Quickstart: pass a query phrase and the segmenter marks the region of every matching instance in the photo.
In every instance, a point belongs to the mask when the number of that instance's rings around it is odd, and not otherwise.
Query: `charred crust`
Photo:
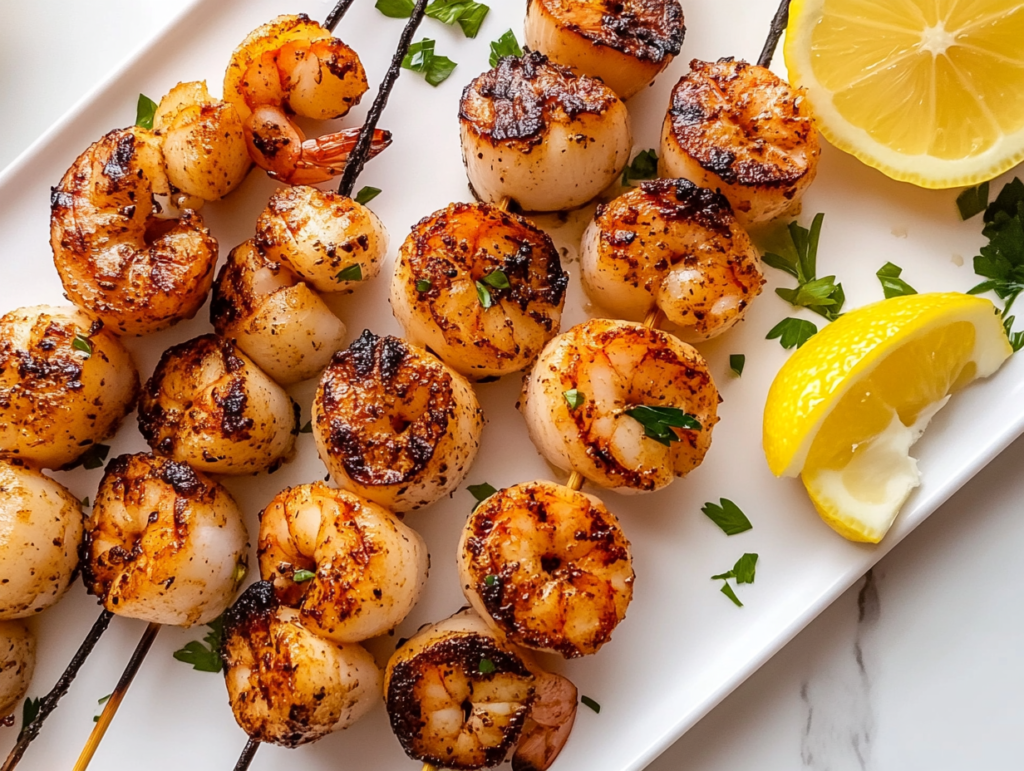
[[[177,495],[187,498],[194,497],[206,489],[206,485],[201,481],[195,471],[187,463],[164,459],[160,471],[160,478],[172,487]]]
[[[464,89],[460,103],[459,119],[471,125],[476,133],[494,143],[513,143],[526,150],[543,141],[548,125],[554,122],[570,122],[585,114],[602,115],[619,100],[613,92],[599,80],[577,75],[569,68],[550,62],[546,56],[536,51],[529,51],[521,57],[503,57],[496,68],[479,76]]]
[[[660,179],[641,182],[635,193],[638,198],[642,197],[644,204],[654,207],[660,216],[669,221],[693,222],[706,229],[725,237],[730,236],[735,225],[735,219],[732,208],[726,197],[719,192],[697,186],[688,180],[682,179]]]
[[[598,4],[603,6],[599,28],[590,27],[584,28],[563,17],[555,17],[563,27],[585,38],[595,45],[609,47],[642,61],[660,63],[679,54],[684,40],[685,30],[682,8],[676,0],[603,0]],[[544,0],[529,0],[541,4],[553,15],[551,3]]]
[[[506,649],[498,647],[491,638],[474,634],[464,634],[440,640],[409,659],[398,662],[392,669],[385,696],[386,706],[391,726],[407,755],[418,761],[458,771],[471,768],[461,764],[451,756],[432,753],[420,739],[426,723],[417,694],[417,686],[424,670],[436,668],[460,670],[473,682],[486,682],[498,675],[511,674],[532,680],[533,675],[520,658]],[[504,731],[501,743],[486,750],[484,767],[492,767],[501,763],[518,740],[535,694],[531,686],[528,699],[520,706]],[[494,672],[487,674],[480,673],[480,661],[488,658],[495,666]]]
[[[228,651],[234,637],[250,637],[254,628],[266,628],[279,607],[279,603],[272,583],[268,581],[257,581],[246,589],[224,613],[222,643],[220,654],[226,666],[230,664]]]

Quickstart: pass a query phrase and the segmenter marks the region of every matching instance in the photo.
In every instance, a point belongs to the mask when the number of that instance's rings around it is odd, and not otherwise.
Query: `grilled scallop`
[[[375,706],[380,698],[381,674],[372,656],[358,644],[337,644],[310,631],[300,619],[298,611],[280,606],[271,583],[262,581],[251,585],[225,615],[221,654],[225,667],[225,679],[232,711],[240,727],[255,740],[291,747],[315,741],[332,732],[346,728]]]
[[[83,575],[87,588],[111,613],[155,623],[185,626],[208,623],[226,610],[246,573],[248,537],[240,509],[226,489],[184,463],[144,454],[119,456],[108,464],[85,528],[83,548]]]
[[[0,716],[11,714],[16,704],[25,696],[33,675],[36,661],[36,638],[23,621],[0,621]]]
[[[300,622],[311,632],[338,643],[358,642],[383,633],[397,626],[415,606],[428,575],[428,550],[421,536],[384,508],[348,492],[317,483],[283,490],[262,512],[258,552],[262,579],[273,583],[282,603],[298,608]]]
[[[632,146],[629,118],[625,105],[608,86],[588,76],[578,76],[568,68],[551,62],[540,52],[529,52],[522,57],[504,57],[495,68],[479,76],[465,88],[460,104],[460,125],[463,157],[472,188],[483,202],[496,203],[507,197],[517,201],[524,210],[554,211],[574,208],[591,200],[615,180],[628,162]]]
[[[51,244],[55,264],[68,298],[120,334],[145,335],[194,316],[204,302],[212,283],[218,248],[199,214],[187,208],[177,220],[157,220],[173,191],[167,179],[161,137],[145,129],[135,127],[110,132],[80,155],[51,194]]]
[[[717,192],[697,187],[687,180],[657,180],[645,182],[606,205],[600,205],[583,237],[581,252],[581,279],[590,299],[616,317],[640,322],[657,307],[664,313],[674,333],[686,342],[699,342],[717,336],[741,321],[751,300],[760,294],[764,280],[756,251],[745,231],[738,225],[726,198]]]
[[[464,478],[477,453],[483,421],[480,407],[468,381],[428,353],[396,337],[379,337],[366,330],[347,350],[337,353],[321,379],[313,407],[313,434],[322,460],[339,486],[399,513],[429,505],[455,489]]]
[[[509,487],[491,496],[473,511],[463,530],[458,550],[459,575],[467,599],[476,611],[518,645],[560,654],[568,659],[594,653],[610,638],[612,631],[624,617],[632,596],[633,572],[629,544],[616,518],[594,497],[551,482],[538,481]]]
[[[210,310],[211,322],[218,334],[235,342],[240,349],[277,383],[287,385],[313,377],[327,365],[333,353],[342,347],[346,328],[315,291],[286,266],[267,257],[250,240],[233,249],[215,281]]]
[[[20,457],[47,468],[61,468],[75,462],[90,446],[111,436],[134,405],[139,391],[139,376],[129,352],[103,324],[72,307],[35,306],[14,310],[0,317],[0,453]]]
[[[57,602],[67,590],[77,570],[83,531],[83,515],[80,502],[60,484],[18,460],[0,459],[0,619],[16,619],[32,616]]]
[[[188,463],[200,471],[221,474],[249,474],[277,467],[293,454],[298,427],[298,407],[285,392],[233,344],[215,335],[205,335],[170,348],[162,356],[153,375],[144,387],[138,412],[139,430],[157,455]]]
[[[602,80],[624,100],[640,91],[665,69],[681,49],[685,32],[683,13],[678,0],[528,0],[525,33],[528,46],[546,55],[553,61]]]
[[[475,379],[505,375],[525,368],[558,331],[568,280],[551,239],[527,220],[486,204],[455,203],[417,223],[401,248],[391,287],[391,306],[410,341],[428,348],[459,373]]]
[[[476,769],[500,765],[514,748],[513,771],[543,771],[551,764],[570,733],[576,710],[576,688],[565,678],[544,672],[525,654],[519,651],[471,610],[466,610],[422,630],[394,653],[386,669],[384,687],[385,701],[392,729],[410,758],[444,769]]]
[[[542,352],[524,385],[521,407],[531,439],[548,462],[560,468],[575,471],[600,486],[624,492],[650,492],[661,488],[700,465],[711,443],[712,430],[717,421],[718,392],[703,358],[695,349],[667,333],[631,322],[592,319],[555,338]]]
[[[308,186],[278,189],[258,219],[256,229],[256,244],[269,259],[284,265],[318,291],[329,293],[353,289],[378,275],[388,247],[388,236],[380,219],[368,208],[346,196]]]
[[[764,67],[723,59],[715,63],[691,61],[691,71],[675,85],[662,131],[660,170],[663,177],[686,178],[703,187],[717,190],[727,197],[741,225],[767,221],[786,212],[797,203],[816,175],[820,146],[808,104],[802,94]]]

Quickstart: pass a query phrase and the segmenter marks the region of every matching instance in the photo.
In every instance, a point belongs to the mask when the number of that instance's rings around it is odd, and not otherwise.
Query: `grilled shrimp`
[[[165,211],[156,197],[170,194],[160,136],[148,130],[134,127],[110,132],[80,155],[51,194],[51,243],[55,264],[68,298],[121,334],[142,335],[164,329],[179,321],[193,317],[204,302],[211,285],[218,251],[216,243],[197,212],[186,209],[176,221],[157,221],[157,216]]]
[[[67,590],[77,570],[83,531],[83,515],[80,502],[63,486],[19,460],[0,459],[0,619],[14,619],[32,616],[57,602]]]
[[[233,52],[225,76],[223,98],[235,108],[243,123],[245,140],[253,161],[273,177],[289,184],[312,184],[327,180],[342,171],[359,130],[349,130],[308,140],[291,118],[292,114],[319,120],[340,118],[356,105],[369,86],[358,54],[305,15],[282,15],[252,31]],[[379,130],[375,135],[375,151],[379,152],[390,143],[390,134]]]
[[[465,596],[476,611],[518,645],[574,658],[596,652],[610,637],[613,630],[624,617],[632,596],[633,572],[629,544],[617,520],[597,498],[551,482],[539,481],[517,485],[497,492],[475,509],[464,527],[458,549],[459,574]]]
[[[685,32],[683,13],[678,0],[528,0],[525,33],[528,46],[548,56],[551,60],[602,80],[624,100],[637,93],[653,81],[681,50]]]
[[[197,209],[205,201],[216,201],[226,196],[244,180],[252,164],[246,143],[242,120],[234,106],[211,96],[204,81],[178,84],[161,99],[153,117],[153,129],[161,137],[168,181],[172,188],[188,198],[179,205]]]
[[[747,225],[771,219],[794,207],[816,175],[820,146],[809,108],[801,90],[793,88],[766,68],[723,58],[715,63],[691,61],[691,71],[675,85],[661,135],[661,177],[686,178],[703,187],[720,190],[729,200],[740,224]]]
[[[576,689],[567,679],[542,671],[527,655],[515,648],[470,609],[420,631],[396,651],[386,668],[384,685],[385,701],[392,728],[409,757],[447,769],[477,769],[499,765],[517,744],[513,767],[517,771],[544,771],[554,759],[570,732],[576,710]]]
[[[299,619],[308,630],[337,643],[356,642],[384,633],[398,625],[415,606],[428,575],[428,552],[423,538],[383,507],[319,482],[284,490],[262,511],[258,552],[262,579],[273,583],[282,603],[299,609]],[[297,580],[298,570],[308,575]]]
[[[551,238],[527,220],[486,204],[456,203],[416,224],[400,251],[391,287],[391,305],[409,340],[431,350],[456,371],[475,379],[503,375],[526,368],[558,330],[568,281]]]
[[[347,328],[311,288],[286,266],[267,257],[250,240],[233,249],[215,281],[210,309],[211,322],[218,334],[231,340],[278,384],[287,385],[310,378],[327,366],[333,353],[341,348]]]
[[[560,468],[575,471],[598,485],[624,492],[655,491],[700,465],[710,445],[712,430],[717,421],[718,393],[704,360],[696,350],[669,334],[630,322],[593,319],[570,329],[547,345],[525,382],[521,409],[533,442],[547,461]]]
[[[118,338],[97,321],[73,307],[35,306],[11,311],[0,318],[0,453],[23,458],[44,467],[57,469],[73,464],[91,445],[112,436],[127,413],[134,407],[139,391],[139,376],[131,357]]]
[[[339,644],[313,633],[302,623],[298,611],[280,606],[271,583],[262,581],[251,585],[225,614],[221,654],[225,667],[225,679],[232,711],[239,726],[251,737],[260,741],[291,747],[315,741],[334,731],[346,728],[375,706],[380,698],[381,674],[372,656],[357,643]]]
[[[570,209],[590,201],[615,180],[628,162],[632,146],[629,116],[625,105],[608,86],[588,76],[577,76],[570,68],[555,64],[538,52],[529,52],[522,57],[504,57],[495,68],[479,76],[464,89],[460,104],[460,125],[463,157],[471,186],[480,200],[494,204],[507,197],[517,201],[524,210],[552,211]]]
[[[431,504],[456,488],[464,478],[478,451],[483,419],[476,397],[468,382],[429,353],[393,336],[379,337],[367,330],[345,350],[337,353],[322,376],[313,405],[313,434],[321,458],[338,485],[396,512],[406,512]]]
[[[618,318],[640,321],[656,308],[662,310],[678,337],[688,342],[703,341],[723,333],[742,318],[750,301],[760,293],[764,282],[758,255],[745,231],[737,223],[726,197],[682,179],[646,181],[608,204],[598,206],[594,219],[584,234],[581,252],[581,279],[590,298]]]
[[[25,696],[34,672],[36,659],[36,638],[25,623],[21,621],[0,621],[0,716],[10,714],[18,702]]]
[[[86,524],[82,551],[85,586],[111,613],[155,623],[188,626],[206,623],[218,617],[228,607],[247,570],[248,534],[239,508],[227,489],[184,463],[145,454],[119,456],[108,464]]]
[[[161,358],[153,375],[145,385],[140,399],[138,417],[140,431],[155,453],[179,461],[184,461],[204,472],[222,474],[249,474],[277,467],[292,456],[298,428],[298,407],[286,393],[233,344],[215,335],[204,335],[168,349]]]
[[[299,186],[277,190],[259,217],[256,228],[256,245],[270,259],[285,265],[318,291],[330,293],[352,289],[378,275],[388,247],[388,235],[380,219],[368,208],[348,197],[307,186]]]

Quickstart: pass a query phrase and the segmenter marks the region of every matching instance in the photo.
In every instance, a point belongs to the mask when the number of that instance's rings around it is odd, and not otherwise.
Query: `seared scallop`
[[[0,717],[10,714],[18,702],[25,696],[34,672],[36,660],[36,638],[23,621],[0,621]]]
[[[568,281],[551,238],[527,220],[487,204],[455,204],[422,220],[413,229],[400,251],[391,287],[391,306],[410,341],[430,349],[452,368],[473,379],[505,375],[526,368],[558,330]]]
[[[72,307],[34,306],[11,311],[0,318],[0,453],[23,458],[44,467],[58,469],[72,464],[92,445],[110,437],[134,405],[139,391],[139,376],[131,357],[117,337],[100,322]]]
[[[677,0],[528,0],[525,33],[528,46],[546,55],[553,61],[604,81],[624,100],[637,93],[654,80],[680,52],[685,32],[682,8]]]
[[[614,182],[628,162],[632,144],[628,111],[614,91],[599,80],[574,73],[570,68],[553,63],[540,52],[528,52],[522,57],[503,57],[495,68],[479,76],[465,88],[460,104],[460,124],[463,157],[472,189],[483,202],[496,203],[509,197],[526,210],[552,211],[569,209],[585,204]]]
[[[32,616],[57,602],[67,590],[79,566],[79,553],[83,532],[83,514],[80,502],[63,486],[17,459],[0,459],[0,619],[14,619]]]
[[[366,330],[348,349],[337,353],[321,379],[313,405],[313,431],[319,454],[337,485],[399,513],[429,505],[455,489],[464,478],[477,454],[484,419],[470,383],[429,353],[393,336],[380,337]]]
[[[139,429],[155,453],[179,461],[183,461],[204,472],[223,474],[250,474],[276,467],[291,457],[298,431],[298,408],[285,391],[233,344],[215,335],[205,335],[167,349],[143,390],[138,413]]]

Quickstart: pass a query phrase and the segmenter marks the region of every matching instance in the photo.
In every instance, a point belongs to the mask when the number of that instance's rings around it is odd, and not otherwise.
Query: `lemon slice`
[[[877,543],[886,533],[903,503],[919,483],[917,464],[908,452],[934,414],[947,402],[949,396],[976,378],[991,376],[1013,352],[992,302],[961,293],[935,293],[892,298],[847,313],[815,335],[785,363],[770,388],[764,413],[763,445],[770,470],[778,476],[801,476],[819,514],[835,531],[852,540]]]
[[[987,181],[1024,159],[1024,2],[1012,0],[793,0],[784,51],[791,82],[805,88],[820,130],[831,143],[894,178],[930,188],[947,188]]]

